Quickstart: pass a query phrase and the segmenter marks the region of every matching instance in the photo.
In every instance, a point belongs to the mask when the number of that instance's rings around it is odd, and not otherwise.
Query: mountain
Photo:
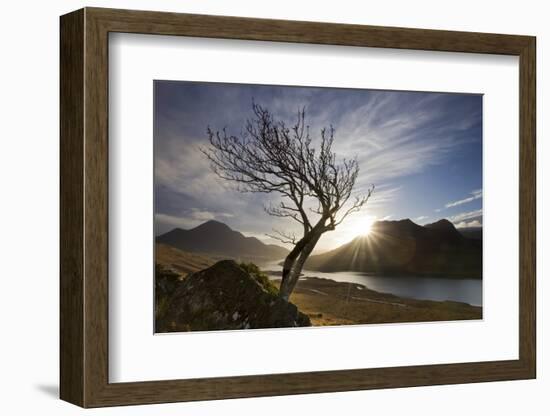
[[[309,257],[305,265],[306,269],[324,272],[349,271],[370,272],[389,274],[409,274],[436,275],[448,277],[468,277],[481,278],[482,270],[482,247],[481,240],[466,238],[447,219],[423,226],[416,224],[409,219],[397,221],[379,221],[373,224],[368,235],[358,237],[350,242],[331,251]]]
[[[459,231],[463,236],[468,238],[481,240],[482,238],[482,227],[469,227],[465,228],[460,228]]]
[[[159,236],[156,239],[157,243],[165,244],[190,253],[200,253],[216,259],[224,259],[228,258],[241,260],[258,262],[276,260],[284,258],[289,252],[285,249],[276,245],[268,245],[253,237],[247,237],[237,231],[233,230],[225,224],[217,221],[212,220],[204,223],[192,229],[188,230],[177,228]]]

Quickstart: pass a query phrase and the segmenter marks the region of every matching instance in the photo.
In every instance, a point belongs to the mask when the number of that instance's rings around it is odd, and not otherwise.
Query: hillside
[[[471,227],[467,228],[463,228],[459,229],[459,231],[464,237],[468,238],[481,240],[482,238],[482,228],[480,227]]]
[[[253,237],[246,237],[242,233],[233,230],[225,224],[211,220],[189,230],[177,228],[159,236],[156,239],[157,243],[165,244],[190,253],[200,253],[216,259],[224,259],[228,258],[233,259],[258,262],[276,260],[284,258],[289,251],[277,245],[268,245]]]
[[[481,278],[482,270],[482,247],[481,240],[466,238],[448,220],[441,220],[435,223],[421,226],[407,219],[398,221],[380,221],[373,224],[369,235],[358,237],[350,242],[331,251],[310,257],[305,265],[306,269],[324,272],[349,271],[370,272],[389,274],[409,274],[438,275],[446,277],[464,277]]]
[[[161,265],[168,270],[172,270],[181,275],[186,275],[209,267],[215,263],[214,259],[201,255],[183,251],[171,246],[159,243],[156,243],[155,250],[155,262]]]

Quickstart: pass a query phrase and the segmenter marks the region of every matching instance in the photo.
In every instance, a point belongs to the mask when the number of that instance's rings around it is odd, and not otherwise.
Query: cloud
[[[380,186],[376,186],[365,207],[369,209],[378,209],[384,207],[396,198],[398,194],[401,189],[401,186],[394,186],[391,184],[381,184]],[[356,192],[358,194],[364,194],[368,191],[363,188],[359,188]]]
[[[155,159],[155,186],[163,186],[171,189],[176,192],[191,195],[201,195],[201,199],[219,199],[229,190],[228,184],[220,180],[210,168],[209,163],[199,150],[199,146],[193,144],[193,140],[180,137],[179,140],[165,139],[163,147],[156,150]]]
[[[478,220],[474,220],[470,221],[463,221],[456,224],[455,225],[456,228],[459,228],[482,227],[482,225],[480,221]]]
[[[419,216],[415,218],[415,221],[422,221],[427,219],[430,217],[426,216],[422,215],[423,216]]]
[[[460,213],[452,216],[447,217],[448,220],[456,224],[461,222],[465,220],[471,219],[482,216],[482,209],[478,209],[478,210]]]
[[[191,218],[195,219],[195,220],[204,222],[205,221],[223,218],[231,218],[235,216],[229,213],[223,212],[214,212],[203,210],[196,208],[192,208],[190,214]]]
[[[233,218],[232,214],[221,212],[216,212],[204,211],[193,207],[186,215],[172,215],[160,213],[155,213],[155,233],[158,235],[176,228],[190,229],[210,220],[215,220],[222,221],[228,218]]]
[[[193,228],[201,224],[201,222],[195,219],[190,218],[186,217],[173,216],[165,214],[157,213],[155,215],[155,233],[158,235],[170,230],[174,228],[182,228],[186,229]]]
[[[457,206],[471,202],[482,197],[482,190],[480,189],[476,189],[478,190],[475,190],[470,193],[472,196],[459,200],[447,203],[444,208],[449,208]]]
[[[303,88],[251,85],[177,82],[156,83],[155,126],[155,206],[157,230],[176,227],[191,228],[209,219],[217,219],[248,235],[260,236],[274,228],[297,233],[301,226],[288,220],[270,217],[263,211],[263,206],[276,205],[282,200],[278,194],[245,194],[237,192],[234,185],[217,177],[199,150],[206,142],[206,127],[210,125],[214,129],[227,128],[228,133],[238,135],[242,132],[244,121],[251,116],[251,99],[269,109],[277,119],[283,119],[290,125],[294,122],[298,108],[304,105],[313,143],[318,143],[321,128],[332,124],[336,130],[333,149],[340,158],[357,158],[361,170],[354,190],[357,195],[365,194],[372,184],[376,185],[375,192],[361,212],[355,213],[341,224],[342,235],[353,234],[352,225],[363,216],[388,217],[387,211],[402,215],[394,205],[402,192],[400,178],[427,171],[435,165],[446,163],[449,157],[460,151],[460,146],[479,137],[474,134],[464,134],[471,128],[479,125],[481,118],[480,107],[476,98],[470,95],[361,90],[345,90],[329,88]],[[340,227],[323,238],[319,245],[327,248],[340,232]]]
[[[474,112],[468,116],[454,117],[443,109],[448,97],[443,94],[422,94],[418,95],[403,93],[390,94],[382,92],[372,92],[369,100],[362,105],[348,106],[344,103],[338,102],[328,105],[324,113],[315,120],[315,124],[327,125],[332,123],[336,126],[335,141],[335,149],[338,154],[348,157],[357,157],[364,175],[363,179],[376,183],[380,181],[418,173],[432,166],[443,163],[453,150],[472,138],[464,136],[464,129],[471,127],[480,120],[480,115]],[[341,114],[335,123],[335,114]]]

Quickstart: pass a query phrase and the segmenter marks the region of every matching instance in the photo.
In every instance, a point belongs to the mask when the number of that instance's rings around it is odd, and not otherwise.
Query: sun
[[[373,224],[377,221],[377,217],[369,215],[365,215],[351,218],[350,217],[350,221],[345,223],[343,227],[339,229],[337,227],[338,233],[333,237],[335,237],[333,241],[340,245],[351,241],[356,238],[361,237],[367,237],[373,234],[372,229]]]
[[[357,235],[362,236],[368,236],[371,232],[372,226],[375,220],[373,217],[369,216],[365,216],[365,217],[359,219],[358,224]]]

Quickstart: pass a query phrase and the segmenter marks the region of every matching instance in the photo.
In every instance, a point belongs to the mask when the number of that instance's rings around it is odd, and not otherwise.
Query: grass
[[[302,312],[308,314],[314,326],[358,324],[391,323],[472,320],[482,318],[482,308],[458,302],[447,301],[443,302],[403,298],[393,295],[373,291],[361,285],[350,283],[337,282],[327,279],[310,278],[300,279],[290,299]]]

